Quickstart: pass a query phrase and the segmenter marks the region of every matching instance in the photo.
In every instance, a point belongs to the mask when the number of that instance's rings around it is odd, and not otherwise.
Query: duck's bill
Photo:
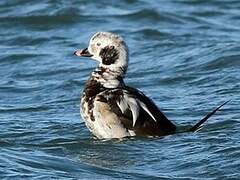
[[[82,50],[78,50],[74,52],[74,55],[84,57],[91,57],[94,55],[90,54],[90,51],[89,53],[88,48],[86,48]]]

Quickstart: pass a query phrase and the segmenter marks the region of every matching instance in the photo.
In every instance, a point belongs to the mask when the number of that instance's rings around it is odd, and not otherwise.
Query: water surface
[[[67,179],[118,179],[240,179],[240,173],[240,105],[240,4],[238,0],[206,1],[185,0],[179,1],[175,0],[161,1],[142,0],[106,1],[63,1],[48,0],[38,1],[1,0],[0,5],[0,122],[0,177],[21,179]],[[125,80],[128,85],[141,89],[152,99],[173,122],[179,126],[187,126],[198,121],[208,112],[225,101],[231,99],[230,103],[209,120],[205,127],[199,133],[187,133],[177,134],[161,138],[134,138],[121,140],[101,141],[94,138],[88,131],[80,117],[79,110],[79,98],[85,82],[96,63],[87,59],[76,58],[72,54],[76,49],[86,47],[89,39],[97,31],[110,31],[121,34],[125,38],[130,50],[130,61],[128,73]]]

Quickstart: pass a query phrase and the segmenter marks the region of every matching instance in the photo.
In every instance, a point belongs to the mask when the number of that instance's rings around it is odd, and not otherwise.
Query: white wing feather
[[[122,113],[124,113],[128,108],[129,107],[128,104],[127,100],[124,98],[123,98],[119,101],[117,101],[117,105],[118,105]]]
[[[152,113],[150,112],[145,104],[139,100],[138,101],[140,105],[152,118],[156,123],[156,120]]]
[[[134,127],[139,114],[139,106],[137,102],[134,98],[129,98],[129,103],[128,103],[132,113],[133,119],[133,127]]]
[[[133,121],[133,128],[135,125],[139,115],[140,107],[142,107],[144,111],[145,111],[151,116],[154,121],[156,121],[156,120],[153,115],[148,109],[146,105],[138,99],[136,99],[130,96],[129,94],[125,93],[124,93],[122,97],[121,96],[120,101],[117,102],[117,104],[119,107],[122,113],[124,113],[129,108],[132,113]]]

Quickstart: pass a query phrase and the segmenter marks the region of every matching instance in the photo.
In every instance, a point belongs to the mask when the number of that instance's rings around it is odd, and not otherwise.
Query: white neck
[[[124,85],[123,78],[126,71],[126,68],[120,68],[122,67],[117,68],[117,67],[112,68],[108,66],[105,66],[100,64],[99,67],[98,67],[94,70],[92,74],[92,78],[103,85],[106,88],[112,88],[123,87]]]

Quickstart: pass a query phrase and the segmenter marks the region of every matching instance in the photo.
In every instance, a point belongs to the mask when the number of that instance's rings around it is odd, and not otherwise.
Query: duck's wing
[[[108,104],[112,112],[117,115],[123,126],[130,130],[132,130],[138,135],[146,135],[159,136],[174,133],[176,129],[175,125],[170,121],[166,117],[151,100],[140,91],[136,89],[128,87],[123,88],[125,89],[117,89],[107,90],[100,94],[98,96],[97,100]]]

